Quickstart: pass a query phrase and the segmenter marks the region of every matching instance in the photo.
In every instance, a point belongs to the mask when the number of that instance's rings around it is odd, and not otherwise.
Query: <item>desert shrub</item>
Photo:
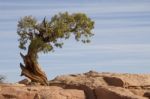
[[[0,83],[4,83],[5,77],[6,76],[0,75]]]

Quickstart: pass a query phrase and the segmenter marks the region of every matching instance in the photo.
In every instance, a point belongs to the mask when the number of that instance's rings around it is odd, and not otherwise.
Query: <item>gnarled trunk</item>
[[[42,84],[43,85],[48,85],[48,81],[46,75],[41,69],[37,61],[37,52],[32,50],[33,49],[29,47],[27,55],[24,56],[21,52],[20,54],[23,59],[24,63],[24,66],[21,62],[20,65],[22,71],[21,74],[22,77],[23,75],[29,78],[30,79],[32,80],[30,81],[37,82],[38,82]]]

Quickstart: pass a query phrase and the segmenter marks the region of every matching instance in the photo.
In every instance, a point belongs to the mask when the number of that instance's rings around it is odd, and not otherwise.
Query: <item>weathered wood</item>
[[[22,77],[23,75],[29,78],[30,79],[32,80],[30,81],[37,82],[38,82],[42,84],[43,85],[48,85],[48,81],[46,75],[42,70],[38,64],[36,60],[36,58],[32,57],[32,54],[27,55],[29,54],[27,54],[25,57],[21,52],[20,54],[22,58],[23,58],[24,62],[25,65],[24,66],[21,62],[20,65],[22,71],[21,74]]]
[[[41,83],[43,85],[48,85],[47,79],[44,78],[44,77],[34,74],[26,69],[24,66],[20,65],[20,66],[22,70],[21,76],[22,75],[23,75],[27,77],[32,80],[32,81]]]

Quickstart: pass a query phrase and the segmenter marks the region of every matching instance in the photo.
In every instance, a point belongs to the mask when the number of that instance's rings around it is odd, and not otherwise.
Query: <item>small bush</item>
[[[6,76],[0,75],[0,83],[4,83],[5,77]]]

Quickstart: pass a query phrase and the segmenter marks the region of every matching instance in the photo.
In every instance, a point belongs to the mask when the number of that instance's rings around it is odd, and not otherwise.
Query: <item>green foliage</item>
[[[94,23],[91,19],[86,16],[86,14],[80,13],[78,13],[70,14],[66,12],[64,13],[60,13],[58,14],[53,16],[50,21],[45,18],[44,18],[42,22],[37,22],[37,21],[34,17],[30,16],[26,16],[19,21],[18,23],[18,27],[17,32],[20,38],[19,39],[20,44],[19,45],[20,48],[25,50],[28,47],[29,50],[33,50],[31,51],[36,53],[41,52],[42,52],[46,53],[52,51],[54,47],[59,47],[61,48],[63,44],[63,42],[59,42],[69,38],[72,34],[73,36],[74,34],[75,40],[80,41],[84,43],[88,43],[90,42],[89,38],[93,35],[91,31],[94,27]]]
[[[18,23],[18,27],[17,32],[20,37],[19,42],[20,40],[20,45],[18,46],[22,49],[26,49],[25,44],[29,41],[27,40],[32,40],[31,35],[34,33],[36,25],[37,25],[37,23],[36,19],[31,16],[24,16],[26,17],[22,18],[21,19]]]

